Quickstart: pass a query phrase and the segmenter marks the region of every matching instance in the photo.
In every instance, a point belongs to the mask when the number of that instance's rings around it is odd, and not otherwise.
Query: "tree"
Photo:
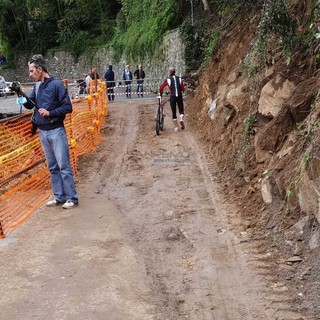
[[[9,48],[17,46],[23,50],[27,48],[28,44],[28,36],[27,13],[27,9],[24,2],[21,3],[19,0],[0,0],[0,12],[2,13],[0,17],[0,24],[1,36],[2,42],[9,43]]]
[[[212,12],[209,5],[207,0],[202,0],[203,7],[205,12],[207,12],[209,14],[213,13]]]
[[[89,2],[86,0],[0,0],[0,38],[3,46],[13,53],[18,50],[20,51],[37,52],[42,53],[52,48],[63,48],[73,50],[78,53],[89,46],[104,44],[111,41],[115,30],[114,26],[117,15],[121,8],[121,4],[119,0],[110,0],[106,1],[98,0],[92,0]]]

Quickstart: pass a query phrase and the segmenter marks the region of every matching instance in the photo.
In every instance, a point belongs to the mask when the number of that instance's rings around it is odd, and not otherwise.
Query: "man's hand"
[[[50,112],[47,110],[43,108],[41,108],[38,110],[40,115],[43,117],[49,117],[50,116]]]
[[[12,82],[9,86],[9,89],[14,92],[18,95],[20,95],[21,91],[21,86],[20,82],[16,81]]]

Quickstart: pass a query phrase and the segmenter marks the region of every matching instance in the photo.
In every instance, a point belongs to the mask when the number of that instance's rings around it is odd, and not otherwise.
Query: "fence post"
[[[0,238],[4,237],[4,231],[3,233],[2,224],[0,220]]]
[[[68,93],[68,80],[67,79],[63,79],[63,83],[66,89],[67,95]]]

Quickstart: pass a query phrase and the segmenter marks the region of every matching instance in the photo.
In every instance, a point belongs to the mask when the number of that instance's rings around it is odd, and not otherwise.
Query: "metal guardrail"
[[[122,79],[115,79],[114,86],[106,89],[113,89],[114,93],[113,95],[115,100],[119,101],[127,99],[127,90],[130,86],[130,90],[129,94],[131,98],[139,98],[151,96],[153,97],[159,90],[160,84],[163,82],[159,79],[149,78],[145,78],[143,81],[143,92],[138,91],[138,87],[140,88],[141,84],[138,84],[136,79],[130,81],[130,85],[126,85]],[[81,79],[77,80],[71,81],[68,84],[68,88],[71,98],[85,97],[87,93],[82,91],[78,83],[81,82]]]
[[[132,100],[139,99],[148,99],[152,100],[155,99],[159,91],[159,88],[165,79],[145,78],[143,85],[143,98],[137,90],[138,85],[136,79],[131,81],[131,96],[130,94]],[[13,96],[0,97],[0,118],[7,118],[17,114],[20,114],[28,112],[28,110],[18,105],[16,101],[16,95]],[[79,80],[82,79],[73,80],[65,81],[68,88],[68,91],[71,99],[84,98],[87,96],[87,93],[80,93]],[[126,93],[126,87],[122,79],[115,79],[114,94],[114,101],[128,101]],[[34,84],[33,82],[28,82],[24,83],[21,83],[21,88],[27,95],[30,94],[33,88]],[[186,82],[185,85],[186,88]]]

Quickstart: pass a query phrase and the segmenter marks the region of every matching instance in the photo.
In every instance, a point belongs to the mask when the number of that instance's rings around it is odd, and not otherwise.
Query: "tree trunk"
[[[204,11],[210,14],[211,14],[211,10],[207,0],[202,0],[203,8],[204,6]]]

